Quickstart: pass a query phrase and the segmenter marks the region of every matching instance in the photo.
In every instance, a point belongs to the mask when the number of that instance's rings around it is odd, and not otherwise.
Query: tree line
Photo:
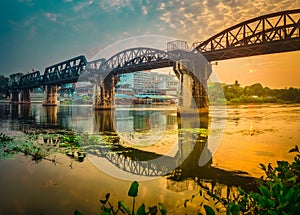
[[[25,75],[22,73],[15,73],[17,74],[12,74],[8,77],[4,76],[5,75],[0,75],[0,97],[5,97],[9,95],[9,88],[14,84],[18,83],[22,75]]]
[[[214,83],[209,83],[208,86],[209,98],[211,103],[216,103],[225,102],[230,104],[239,103],[300,103],[300,88],[293,88],[293,87],[281,89],[271,89],[268,87],[263,87],[260,83],[256,83],[250,86],[241,87],[237,80],[234,84]]]

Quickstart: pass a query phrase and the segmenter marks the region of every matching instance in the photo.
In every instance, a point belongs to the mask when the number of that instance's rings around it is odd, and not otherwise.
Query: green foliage
[[[236,197],[232,199],[226,199],[211,193],[207,189],[207,194],[211,196],[213,199],[217,199],[217,203],[221,202],[226,210],[226,214],[230,215],[249,214],[260,214],[265,215],[269,214],[273,215],[282,214],[300,214],[300,154],[298,146],[296,146],[289,151],[298,153],[294,158],[294,161],[290,163],[286,161],[277,161],[277,167],[273,168],[271,164],[266,167],[264,164],[260,164],[261,169],[265,172],[265,176],[259,181],[259,192],[253,192],[247,193],[240,188],[238,189]],[[211,212],[207,210],[207,206],[204,206],[207,214],[211,214]]]
[[[118,201],[118,208],[116,211],[113,206],[109,201],[110,195],[110,193],[106,194],[105,199],[99,201],[102,205],[100,214],[103,215],[115,215],[120,213],[118,212],[122,212],[123,214],[132,215],[145,215],[149,214],[152,215],[156,215],[159,211],[161,215],[166,215],[167,211],[165,207],[162,203],[158,203],[158,206],[149,207],[147,212],[145,204],[141,204],[135,212],[135,198],[138,194],[138,190],[139,184],[137,181],[133,181],[128,191],[128,195],[129,197],[133,197],[133,202],[132,209],[130,209],[128,205],[122,200]]]
[[[74,215],[83,215],[83,213],[79,212],[81,211],[75,210]]]
[[[134,181],[131,185],[129,191],[128,192],[128,196],[132,197],[136,197],[138,193],[138,187],[139,185],[137,181]]]
[[[0,147],[1,145],[0,152],[0,158],[9,158],[18,153],[22,153],[26,155],[30,155],[32,156],[32,160],[37,161],[39,161],[45,156],[46,152],[40,145],[36,143],[29,140],[22,141],[18,140],[14,140],[14,139],[4,134],[0,134]]]
[[[82,138],[80,135],[70,134],[68,135],[64,135],[61,137],[62,141],[62,142],[65,146],[69,145],[68,146],[80,147],[81,146]]]
[[[74,134],[69,132],[68,133],[56,134],[31,134],[14,138],[7,136],[6,134],[0,133],[0,159],[14,158],[14,155],[22,153],[27,156],[31,156],[33,161],[38,162],[42,160],[47,160],[56,163],[55,159],[48,158],[49,155],[57,153],[62,153],[67,155],[71,157],[80,162],[84,161],[85,154],[79,146],[81,144],[83,136]]]
[[[208,205],[204,205],[204,210],[205,208],[206,215],[215,215],[215,213],[213,209],[209,206]]]
[[[158,208],[161,214],[162,215],[166,215],[167,213],[167,211],[165,207],[162,203],[159,202],[158,204]]]
[[[235,84],[228,85],[224,84],[216,83],[209,83],[208,87],[209,93],[209,99],[211,104],[224,104],[224,97],[229,104],[235,104],[256,103],[300,103],[300,88],[292,88],[292,87],[284,89],[271,89],[267,87],[263,87],[259,82],[250,86],[241,87],[236,80]]]
[[[0,134],[0,143],[3,144],[4,144],[9,141],[13,140],[13,138],[6,135],[7,134],[1,133]]]
[[[6,77],[2,75],[0,75],[0,93],[7,93],[8,91],[9,78]]]

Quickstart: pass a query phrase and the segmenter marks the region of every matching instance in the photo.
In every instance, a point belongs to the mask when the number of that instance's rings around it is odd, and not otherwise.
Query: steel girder
[[[36,71],[32,73],[31,73],[21,76],[19,83],[18,89],[29,89],[33,88],[40,87],[43,80],[43,76],[40,75],[40,71]],[[16,87],[15,85],[14,87]]]
[[[93,70],[96,71],[94,70],[99,70],[100,66],[104,64],[106,61],[106,59],[105,58],[102,58],[88,62],[87,67],[87,69]]]
[[[195,49],[201,52],[206,57],[208,61],[212,61],[243,57],[266,54],[283,52],[300,50],[300,9],[291,10],[274,13],[254,18],[231,27],[219,33],[196,46]]]
[[[86,57],[82,55],[65,61],[46,68],[43,77],[43,85],[59,85],[63,84],[76,82],[83,71],[85,71],[87,63]]]
[[[150,48],[140,47],[138,48],[127,49],[123,51],[116,54],[110,58],[103,64],[98,69],[99,73],[106,74],[110,73],[113,74],[124,73],[128,73],[137,71],[155,69],[164,67],[173,66],[173,61],[169,59],[168,53],[164,51],[156,49]]]
[[[106,61],[105,57],[100,59],[94,60],[87,63],[87,66],[86,66],[84,71],[81,75],[79,81],[88,81],[92,83],[96,83],[99,78],[99,74],[98,73],[99,69]]]

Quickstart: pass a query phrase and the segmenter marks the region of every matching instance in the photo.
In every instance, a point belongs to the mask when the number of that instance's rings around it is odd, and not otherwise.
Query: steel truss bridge
[[[79,78],[93,82],[107,76],[144,70],[155,69],[174,66],[177,60],[183,59],[187,55],[195,53],[200,53],[206,58],[208,62],[243,57],[300,50],[300,9],[269,14],[248,20],[233,26],[200,43],[197,43],[192,50],[184,49],[174,46],[166,51],[145,47],[141,47],[124,50],[107,59],[103,58],[88,62],[86,58],[82,55],[48,67],[47,67],[42,75],[39,70],[22,76],[19,82],[13,85],[12,88],[20,90],[25,89],[30,89],[43,86],[59,85],[77,82]],[[108,160],[119,168],[134,174],[143,175],[165,175],[169,167],[158,167],[156,163],[135,162],[135,160],[129,157],[119,156],[115,154],[110,154],[100,150],[94,155],[100,155]],[[183,173],[181,177],[186,177]]]
[[[154,69],[174,66],[175,61],[183,58],[182,53],[194,53],[199,52],[206,58],[208,62],[243,57],[300,50],[300,9],[296,9],[269,14],[248,20],[233,26],[200,43],[197,43],[192,50],[181,50],[177,47],[170,50],[165,51],[149,48],[134,48],[125,50],[118,53],[107,60],[102,58],[94,61],[88,62],[86,58],[82,55],[65,61],[46,68],[43,75],[38,71],[24,75],[20,79],[19,83],[15,83],[11,88],[18,89],[30,89],[42,86],[53,85],[58,85],[77,82],[80,76],[86,80],[94,81],[95,77],[109,74],[116,74],[133,72],[143,70]]]
[[[262,16],[248,20],[233,26],[219,33],[196,46],[195,49],[204,54],[208,61],[212,61],[243,57],[266,54],[292,51],[296,51],[300,49],[300,9],[284,11]]]

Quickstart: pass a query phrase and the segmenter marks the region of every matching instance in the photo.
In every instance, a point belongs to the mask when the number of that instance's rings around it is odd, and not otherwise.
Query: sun
[[[251,70],[250,68],[249,73],[252,74],[253,72],[252,68]]]

